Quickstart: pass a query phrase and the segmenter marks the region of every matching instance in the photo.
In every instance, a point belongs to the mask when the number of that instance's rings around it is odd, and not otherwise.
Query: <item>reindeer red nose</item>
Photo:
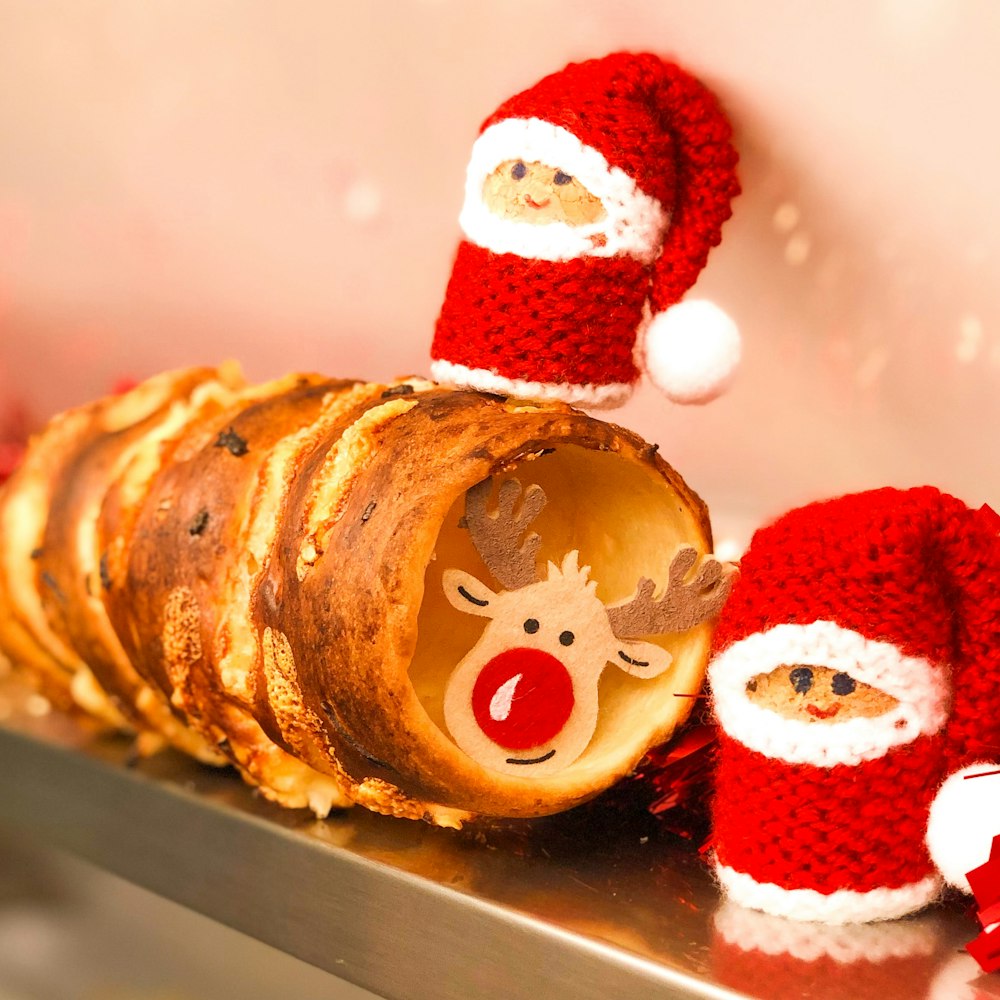
[[[572,713],[574,704],[572,680],[565,666],[554,656],[535,648],[518,648],[505,651],[492,659],[483,667],[473,687],[472,706],[477,723],[488,738],[503,748],[521,750],[542,746],[561,731]]]

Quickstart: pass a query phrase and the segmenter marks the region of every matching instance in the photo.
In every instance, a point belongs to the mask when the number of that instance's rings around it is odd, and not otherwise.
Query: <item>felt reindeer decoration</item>
[[[580,566],[578,550],[568,552],[559,566],[550,561],[544,578],[538,572],[535,559],[542,540],[537,533],[524,534],[547,502],[543,490],[535,484],[524,490],[516,479],[508,479],[500,487],[496,514],[486,509],[493,482],[487,479],[467,492],[466,525],[484,562],[504,590],[496,592],[474,576],[455,568],[443,574],[445,593],[456,610],[490,619],[480,639],[454,670],[445,692],[445,720],[456,743],[471,757],[494,771],[515,774],[550,774],[567,767],[585,751],[598,725],[598,682],[608,662],[639,678],[654,678],[668,669],[673,659],[666,648],[640,638],[684,631],[717,615],[728,594],[734,569],[707,556],[692,579],[686,580],[698,558],[695,548],[683,545],[672,559],[666,591],[656,599],[654,581],[640,579],[635,595],[623,604],[607,606],[596,596],[597,582],[589,579],[589,567]]]

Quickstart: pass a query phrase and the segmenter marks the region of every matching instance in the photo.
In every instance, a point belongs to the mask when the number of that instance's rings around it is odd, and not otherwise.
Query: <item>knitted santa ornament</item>
[[[619,405],[629,396],[639,375],[635,355],[653,380],[669,397],[682,402],[705,402],[725,388],[739,357],[739,338],[733,323],[710,303],[684,303],[685,317],[670,309],[694,282],[730,213],[730,201],[739,191],[729,125],[711,92],[682,69],[653,55],[620,53],[566,67],[504,103],[484,124],[472,150],[460,223],[467,239],[460,244],[432,345],[432,376],[442,382],[535,398],[554,398],[594,407]],[[644,327],[642,347],[635,351],[639,327]]]
[[[986,805],[1000,799],[1000,776],[964,780],[961,772],[971,764],[1000,756],[1000,537],[990,518],[929,487],[905,491],[884,489],[815,504],[791,512],[756,534],[741,564],[741,577],[719,620],[709,677],[721,733],[713,809],[717,875],[731,900],[781,916],[838,923],[894,918],[926,905],[938,895],[941,871],[953,883],[986,859],[994,833],[1000,832],[1000,811]]]

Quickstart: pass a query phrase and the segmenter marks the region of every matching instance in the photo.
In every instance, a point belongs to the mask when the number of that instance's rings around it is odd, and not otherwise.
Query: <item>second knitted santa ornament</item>
[[[1000,746],[1000,537],[990,519],[930,487],[903,491],[886,488],[795,509],[756,534],[741,564],[741,576],[720,619],[709,677],[721,731],[713,810],[717,875],[731,900],[781,916],[838,923],[896,918],[925,906],[938,896],[943,879],[963,887],[964,873],[985,861],[1000,824],[1000,811],[987,805],[1000,799],[1000,776],[967,780],[964,774],[993,770]]]

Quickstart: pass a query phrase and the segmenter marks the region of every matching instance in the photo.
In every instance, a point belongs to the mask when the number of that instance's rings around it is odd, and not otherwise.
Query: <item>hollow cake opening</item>
[[[617,454],[566,445],[522,463],[503,475],[517,478],[524,488],[536,483],[546,492],[547,504],[529,529],[540,534],[539,574],[544,577],[548,561],[560,564],[567,553],[576,549],[597,585],[597,597],[608,606],[630,598],[644,575],[657,583],[657,592],[666,585],[670,563],[680,545],[691,545],[703,553],[709,548],[695,512],[654,468],[625,460]],[[566,780],[586,782],[635,759],[648,745],[652,735],[670,727],[690,709],[692,699],[675,697],[699,691],[709,634],[707,625],[680,634],[642,637],[669,651],[674,661],[667,671],[654,679],[630,676],[609,661],[600,679],[597,729],[582,755],[559,772],[537,781]],[[496,592],[503,589],[484,564],[464,524],[465,494],[454,501],[441,527],[433,555],[426,571],[424,598],[419,614],[417,646],[409,670],[410,682],[429,717],[451,741],[444,713],[444,690],[453,670],[477,643],[489,621],[457,610],[444,596],[443,571],[456,568],[470,574]]]

